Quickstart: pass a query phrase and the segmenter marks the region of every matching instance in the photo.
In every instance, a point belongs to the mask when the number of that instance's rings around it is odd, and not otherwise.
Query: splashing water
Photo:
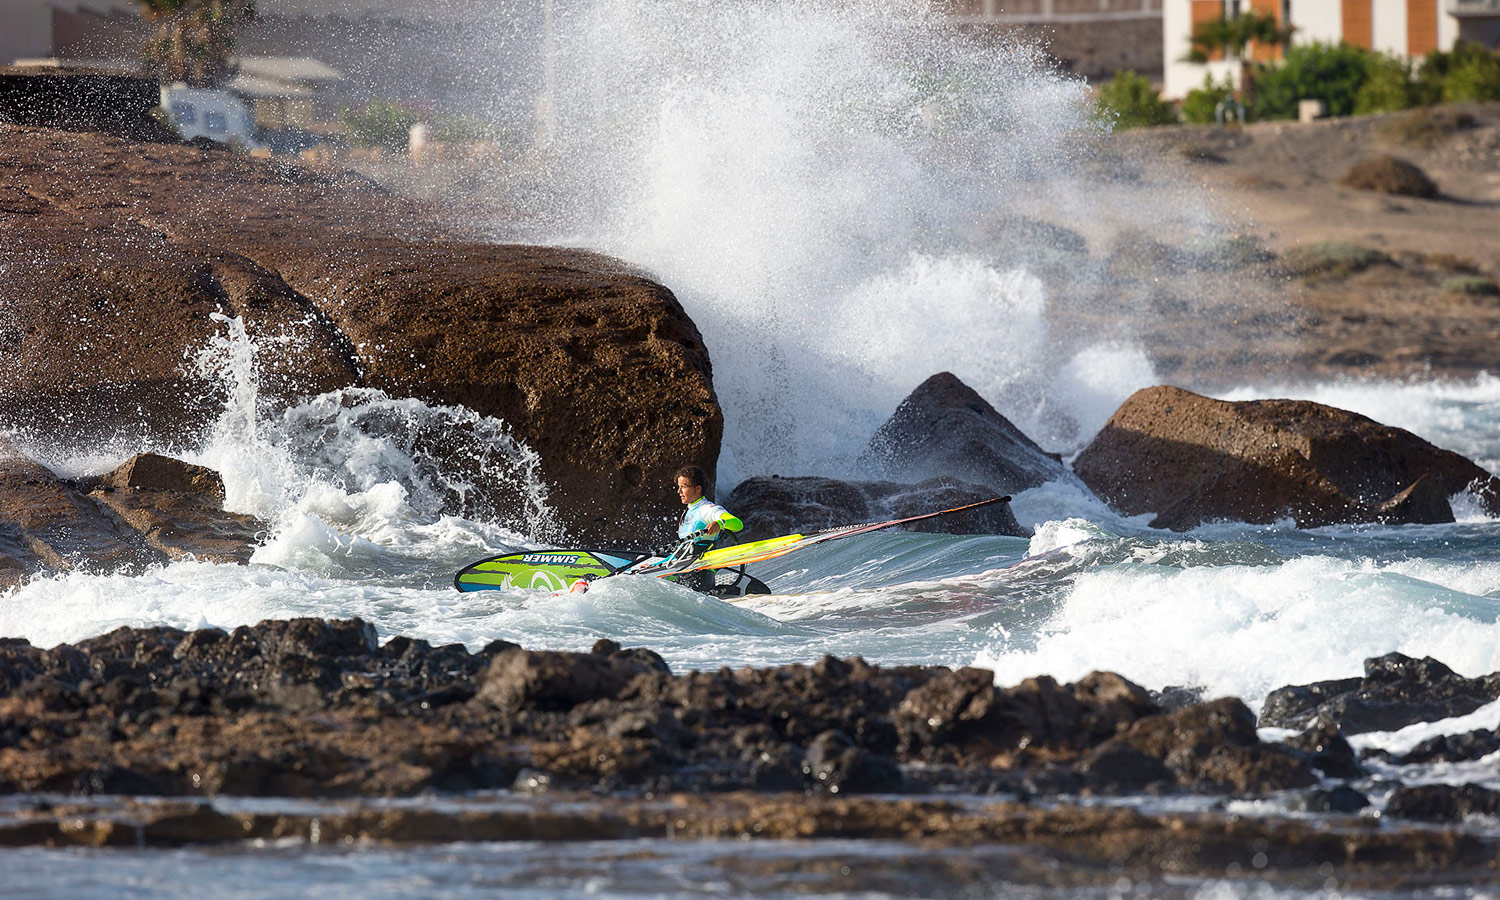
[[[647,267],[677,293],[708,341],[727,424],[720,481],[774,472],[845,475],[872,432],[919,381],[946,368],[967,382],[1046,447],[1075,448],[1131,390],[1158,382],[1147,356],[1133,345],[1129,317],[1087,324],[1073,314],[1099,292],[1102,262],[1087,255],[1126,227],[1191,237],[1219,228],[1198,194],[1129,183],[1097,162],[1103,129],[1092,117],[1083,81],[1060,74],[1033,48],[1001,38],[972,39],[924,2],[850,3],[839,0],[753,0],[725,5],[684,0],[585,2],[560,5],[547,59],[554,86],[543,106],[555,111],[547,157],[522,173],[496,174],[510,214],[494,228],[527,239],[595,247]],[[1098,369],[1100,355],[1128,364]]]
[[[459,407],[433,406],[411,398],[393,398],[370,388],[349,388],[320,395],[273,416],[261,408],[256,346],[240,319],[213,314],[226,329],[193,358],[198,372],[223,382],[227,401],[208,441],[193,460],[221,472],[226,486],[226,507],[277,521],[280,533],[306,533],[308,516],[327,526],[388,544],[398,542],[391,529],[404,523],[408,529],[436,521],[447,515],[496,524],[513,533],[515,542],[556,538],[561,528],[549,506],[538,454],[513,437],[505,423]]]

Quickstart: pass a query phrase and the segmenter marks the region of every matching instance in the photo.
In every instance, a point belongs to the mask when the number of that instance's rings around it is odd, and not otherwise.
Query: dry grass
[[[1500,285],[1493,280],[1483,276],[1473,275],[1459,275],[1445,279],[1442,283],[1441,289],[1444,294],[1476,299],[1500,297]]]
[[[1435,197],[1438,193],[1437,185],[1418,167],[1407,161],[1391,156],[1380,156],[1357,163],[1349,168],[1339,180],[1340,185],[1392,195],[1425,198]]]
[[[1379,126],[1379,136],[1393,142],[1430,149],[1445,141],[1458,131],[1473,127],[1478,123],[1471,113],[1442,108],[1421,108],[1388,118]]]
[[[1334,278],[1343,278],[1376,265],[1396,265],[1391,257],[1377,249],[1341,242],[1319,242],[1298,247],[1286,253],[1281,259],[1280,266],[1287,274],[1298,277],[1324,275]]]
[[[1471,259],[1444,252],[1434,252],[1423,255],[1422,260],[1424,264],[1431,268],[1456,274],[1477,275],[1482,274],[1482,268],[1478,263]]]

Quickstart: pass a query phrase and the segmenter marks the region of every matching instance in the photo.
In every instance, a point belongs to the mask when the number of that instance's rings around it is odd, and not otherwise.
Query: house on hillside
[[[1092,79],[1105,78],[1126,69],[1157,77],[1164,67],[1161,59],[1163,0],[940,0],[946,12],[964,28],[983,32],[991,30],[1018,35],[1045,48],[1069,70]]]
[[[130,0],[0,0],[0,65],[11,65],[21,60],[64,57],[70,60],[86,59],[109,68],[134,68],[142,25],[138,10]]]
[[[1202,84],[1207,75],[1220,82],[1227,76],[1237,84],[1242,62],[1236,59],[1214,58],[1203,64],[1183,61],[1191,49],[1191,36],[1198,23],[1254,12],[1274,17],[1280,26],[1292,26],[1292,44],[1344,42],[1367,49],[1415,58],[1435,50],[1449,50],[1460,40],[1477,42],[1492,48],[1500,47],[1500,0],[1164,0],[1163,13],[1164,98],[1179,99]],[[1244,56],[1253,63],[1280,58],[1281,48],[1250,44]]]

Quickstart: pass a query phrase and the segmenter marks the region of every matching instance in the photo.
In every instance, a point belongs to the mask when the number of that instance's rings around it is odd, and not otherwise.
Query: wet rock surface
[[[933,478],[916,484],[852,481],[813,476],[797,477],[757,476],[739,483],[724,501],[724,505],[747,523],[739,538],[743,542],[796,533],[806,534],[821,530],[854,524],[910,517],[987,500],[998,495],[988,487],[947,478]],[[1031,531],[1017,521],[1007,502],[900,527],[927,533],[1031,535]]]
[[[87,799],[32,804],[0,818],[0,846],[105,847],[173,847],[290,840],[337,846],[357,842],[388,844],[525,841],[722,840],[741,859],[730,871],[753,876],[784,875],[795,862],[745,850],[740,841],[838,839],[904,842],[879,848],[896,863],[897,872],[862,873],[862,878],[904,876],[902,896],[948,896],[910,887],[913,874],[955,884],[998,883],[1117,888],[1122,878],[1137,882],[1186,877],[1272,880],[1283,886],[1324,887],[1332,876],[1342,889],[1393,889],[1494,883],[1497,842],[1492,836],[1451,834],[1431,828],[1373,828],[1341,814],[1339,831],[1320,828],[1304,819],[1258,819],[1197,813],[1144,813],[1128,809],[1063,805],[1047,808],[1016,802],[962,803],[944,799],[735,793],[602,798],[584,793],[493,801],[448,802],[432,809],[395,808],[355,802],[328,802],[317,806],[249,811],[218,802]],[[854,867],[863,870],[873,866],[862,858]],[[869,887],[891,887],[898,882],[880,881]]]
[[[441,224],[441,212],[390,195],[352,174],[177,144],[140,143],[109,136],[0,123],[0,297],[0,344],[8,364],[0,375],[0,426],[19,430],[41,445],[77,445],[105,437],[178,447],[198,440],[223,410],[227,387],[217,370],[195,362],[233,335],[227,318],[238,318],[255,347],[259,399],[267,414],[318,393],[356,386],[495,416],[537,453],[561,521],[579,541],[635,541],[668,534],[676,509],[670,473],[688,462],[713,471],[723,425],[701,336],[670,291],[613,259],[584,251],[489,244]],[[446,435],[416,448],[474,484],[454,505],[487,503],[499,518],[521,521],[509,484],[490,484]]]
[[[881,479],[910,483],[938,477],[947,477],[991,488],[997,494],[1014,494],[1050,481],[1070,477],[1057,457],[1046,452],[951,372],[933,374],[904,399],[890,419],[878,429],[856,464],[859,471]]]
[[[22,456],[13,446],[0,444],[0,591],[34,575],[83,568],[108,571],[137,571],[146,566],[187,558],[229,563],[246,563],[259,542],[266,526],[254,517],[225,511],[222,479],[211,470],[154,454],[140,454],[102,477],[70,480],[58,477],[47,468]]]
[[[1381,522],[1393,523],[1453,521],[1447,497],[1472,490],[1492,513],[1500,512],[1500,479],[1459,455],[1439,448],[1404,430],[1381,425],[1356,414],[1306,401],[1266,400],[1235,402],[1214,400],[1179,388],[1163,386],[1139,390],[1124,403],[1074,463],[1074,470],[1091,489],[1124,514],[1157,513],[1153,526],[1183,530],[1215,518],[1265,524],[1289,516],[1302,528],[1339,523]]]
[[[1257,741],[1249,714],[1237,701],[1214,701],[1163,715],[1145,690],[1111,673],[1094,673],[1071,685],[1042,677],[998,689],[989,670],[872,666],[860,659],[825,658],[813,665],[673,674],[655,653],[602,641],[589,653],[530,651],[499,641],[477,653],[397,637],[381,647],[364,621],[270,621],[230,632],[123,629],[71,646],[42,650],[15,639],[0,644],[1,785],[10,791],[114,792],[326,796],[512,787],[525,770],[534,785],[663,790],[813,789],[834,792],[903,790],[910,765],[923,770],[913,788],[944,783],[973,789],[1037,777],[1048,783],[1073,779],[1090,790],[1116,794],[1142,782],[1166,781],[1169,790],[1262,792],[1301,786],[1311,772],[1299,754]]]
[[[1280,688],[1268,695],[1260,713],[1260,726],[1303,728],[1314,723],[1336,723],[1345,734],[1398,730],[1409,725],[1465,715],[1500,697],[1500,672],[1477,678],[1461,677],[1441,662],[1428,657],[1418,660],[1396,652],[1364,661],[1365,674],[1362,678],[1341,679]]]
[[[1183,703],[1165,712],[1148,691],[1113,673],[1097,672],[1066,685],[1044,675],[1002,688],[987,669],[873,665],[828,656],[811,665],[673,673],[656,653],[601,639],[589,653],[533,651],[499,640],[476,652],[397,636],[382,645],[366,622],[298,619],[223,630],[126,629],[45,650],[16,639],[0,640],[0,793],[23,794],[0,811],[0,845],[163,847],[261,840],[416,842],[657,838],[852,838],[1016,847],[1044,869],[1060,863],[1097,876],[1129,869],[1143,877],[1264,871],[1323,880],[1335,865],[1342,880],[1390,876],[1495,879],[1498,842],[1486,833],[1391,825],[1392,819],[1457,827],[1468,817],[1494,815],[1494,791],[1397,787],[1384,822],[1361,817],[1370,799],[1334,771],[1358,772],[1336,723],[1314,728],[1282,744],[1260,741],[1252,713],[1235,697]],[[1076,796],[1279,797],[1300,819],[1078,805]],[[368,797],[506,790],[415,806],[373,806]],[[259,805],[248,811],[234,796],[309,798],[321,807]]]

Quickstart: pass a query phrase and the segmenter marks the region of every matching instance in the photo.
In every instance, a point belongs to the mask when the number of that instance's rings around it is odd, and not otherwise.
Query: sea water
[[[708,341],[727,421],[720,484],[763,473],[856,475],[851,460],[904,394],[932,372],[951,369],[1049,450],[1076,453],[1131,390],[1164,381],[1136,336],[1145,307],[1101,319],[1096,303],[1102,249],[1131,229],[1200,245],[1243,225],[1171,173],[1122,177],[1097,156],[1105,130],[1088,113],[1086,89],[1023,45],[970,45],[920,2],[618,0],[560,5],[551,58],[555,126],[532,169],[494,174],[502,187],[529,181],[531,208],[490,226],[497,236],[600,248],[646,267],[676,292]],[[1021,491],[1011,505],[1033,538],[880,533],[823,545],[755,567],[774,594],[730,604],[651,578],[611,578],[582,595],[452,589],[453,571],[485,555],[566,542],[539,459],[501,421],[360,388],[331,393],[287,410],[265,408],[256,388],[257,347],[237,320],[220,317],[221,336],[190,362],[223,378],[227,403],[214,429],[165,449],[223,473],[230,508],[262,517],[268,528],[248,567],[181,561],[132,575],[79,571],[38,579],[0,598],[0,634],[49,647],[128,627],[226,628],[293,616],[367,619],[383,639],[401,635],[476,648],[500,638],[534,648],[586,650],[600,637],[657,650],[675,670],[813,662],[824,654],[895,664],[989,667],[1003,686],[1043,673],[1064,681],[1108,669],[1155,690],[1177,685],[1242,698],[1255,710],[1274,687],[1360,675],[1363,659],[1395,651],[1438,658],[1468,677],[1500,670],[1500,525],[1462,495],[1452,525],[1297,527],[1222,522],[1175,534],[1117,514],[1072,482]],[[183,851],[3,851],[4,896],[196,896],[210,883],[216,896],[793,896],[925,896],[937,882],[838,880],[820,860],[859,870],[910,858],[908,850],[874,842],[736,846],[651,842],[641,845],[484,845],[404,849],[283,845]],[[1500,472],[1500,378],[1466,381],[1249,382],[1216,391],[1225,398],[1287,397],[1320,400],[1405,429]],[[1309,894],[1240,882],[1186,881],[1099,889],[1054,889],[1037,895],[1277,898]],[[101,472],[145,447],[24,447],[65,476]],[[511,491],[503,504],[484,505],[432,449],[437,436],[473,435],[467,447],[444,449]],[[1358,740],[1397,751],[1426,736],[1500,725],[1493,705],[1471,716]],[[1203,303],[1217,291],[1276,307],[1265,286],[1229,273],[1204,281]],[[996,876],[951,889],[964,897],[1039,893]],[[1433,780],[1494,782],[1495,761],[1427,772]],[[1061,256],[1057,225],[1086,241],[1085,255]],[[758,856],[778,860],[782,878],[735,867]]]

